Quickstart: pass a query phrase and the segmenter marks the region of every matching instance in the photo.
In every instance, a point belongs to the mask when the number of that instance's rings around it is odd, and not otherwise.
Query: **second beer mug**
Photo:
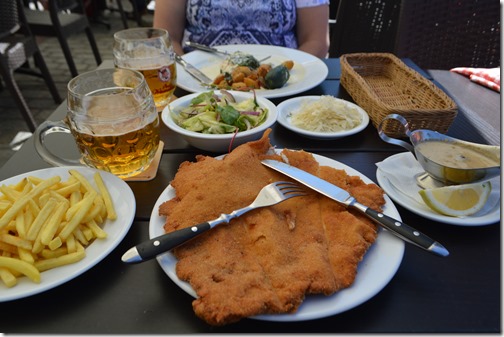
[[[175,55],[168,32],[164,29],[144,28],[134,28],[120,31],[114,34],[114,45],[113,49],[114,59],[114,63],[116,67],[130,69],[139,71],[143,74],[150,89],[153,95],[157,110],[160,111],[168,104],[175,89],[177,76],[176,71]]]

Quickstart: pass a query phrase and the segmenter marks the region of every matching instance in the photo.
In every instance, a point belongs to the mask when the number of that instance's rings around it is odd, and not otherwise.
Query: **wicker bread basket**
[[[356,103],[366,111],[375,127],[389,114],[400,114],[408,121],[410,130],[421,129],[429,129],[443,133],[447,132],[457,114],[457,106],[445,93],[417,72],[410,68],[394,55],[387,53],[356,53],[354,54],[345,54],[340,57],[341,69],[341,83]],[[383,126],[384,132],[391,137],[405,137],[404,130],[401,124],[388,119]]]

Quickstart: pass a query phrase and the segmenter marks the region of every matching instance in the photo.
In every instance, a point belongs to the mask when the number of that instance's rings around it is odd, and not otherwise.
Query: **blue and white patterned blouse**
[[[275,45],[294,48],[298,46],[295,32],[296,16],[296,8],[309,7],[329,4],[329,0],[188,0],[186,8],[186,28],[184,33],[183,44],[187,40],[210,46],[217,45],[240,44],[252,44]]]

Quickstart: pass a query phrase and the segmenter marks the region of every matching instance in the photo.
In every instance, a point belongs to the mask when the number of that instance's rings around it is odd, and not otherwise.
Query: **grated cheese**
[[[291,124],[302,129],[317,132],[336,132],[349,130],[359,125],[362,121],[362,117],[359,112],[355,107],[349,106],[344,102],[328,95],[323,95],[320,99],[313,101],[302,101],[300,109],[291,113]]]

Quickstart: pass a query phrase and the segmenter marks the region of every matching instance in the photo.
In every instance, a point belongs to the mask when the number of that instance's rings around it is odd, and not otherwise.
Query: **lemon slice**
[[[482,183],[478,183],[459,185],[448,186],[439,188],[420,190],[419,193],[423,200],[430,208],[439,213],[450,216],[467,216],[475,213],[482,209],[488,199],[491,189],[491,185],[489,181]]]

